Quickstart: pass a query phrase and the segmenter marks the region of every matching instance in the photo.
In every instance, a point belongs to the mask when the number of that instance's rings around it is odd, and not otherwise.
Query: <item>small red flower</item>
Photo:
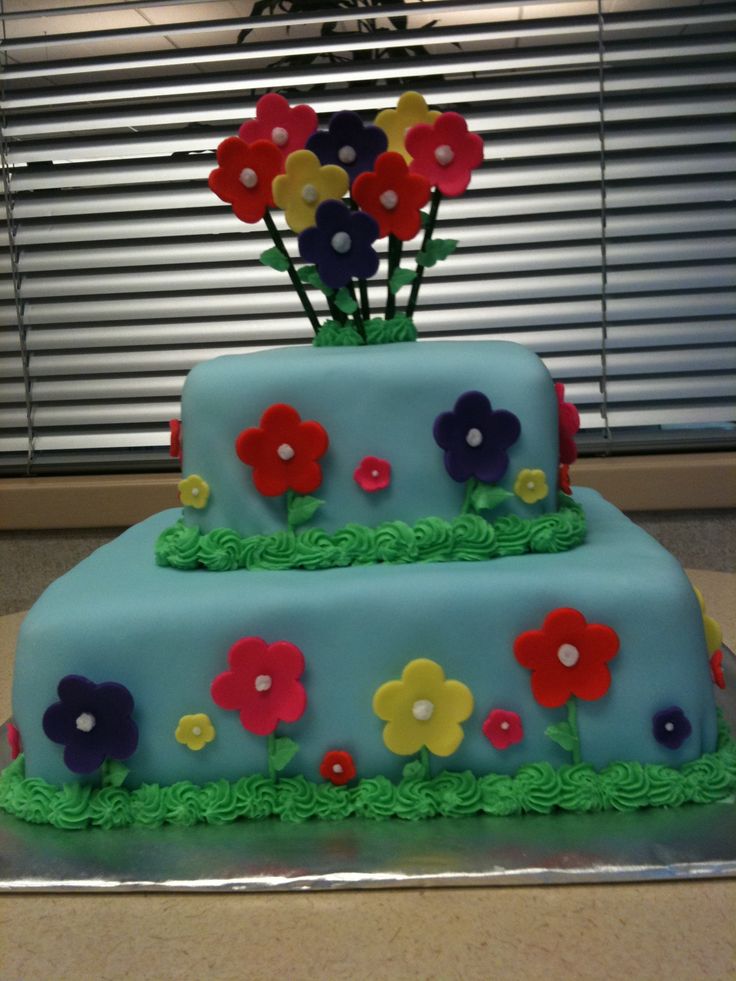
[[[573,403],[564,401],[564,385],[556,382],[555,387],[558,403],[559,433],[559,459],[562,464],[573,464],[577,458],[577,449],[574,438],[580,427],[580,419],[578,410]]]
[[[302,421],[298,412],[291,406],[279,403],[271,406],[263,413],[259,428],[252,428],[242,431],[236,441],[236,451],[240,460],[253,468],[253,481],[257,490],[264,496],[279,496],[289,489],[301,494],[311,493],[320,485],[322,478],[321,466],[316,462],[326,451],[329,443],[327,433],[317,421]]]
[[[568,464],[560,464],[558,471],[558,479],[559,489],[564,493],[568,495],[572,495],[572,489],[570,481],[569,466]]]
[[[395,152],[385,152],[377,158],[373,171],[364,172],[355,179],[352,188],[353,200],[379,222],[379,238],[392,234],[403,241],[413,238],[418,232],[421,226],[420,210],[429,200],[431,189],[429,181],[418,174],[411,174],[403,156]]]
[[[524,733],[521,718],[517,713],[499,709],[495,709],[490,712],[482,726],[482,731],[496,749],[503,750],[522,741]]]
[[[256,105],[256,119],[247,120],[240,126],[238,137],[247,144],[258,140],[267,140],[277,147],[284,162],[289,154],[305,147],[308,137],[317,129],[318,121],[316,112],[309,105],[297,105],[292,108],[284,97],[276,93],[268,93],[260,98]]]
[[[173,419],[169,421],[170,439],[170,446],[169,455],[173,458],[182,459],[181,421],[177,419]]]
[[[353,475],[356,482],[365,492],[372,493],[384,489],[389,486],[391,477],[391,466],[388,461],[372,456],[366,456],[355,470]]]
[[[273,206],[272,185],[274,178],[283,171],[283,159],[276,145],[261,139],[247,144],[237,137],[229,137],[219,144],[217,151],[218,168],[209,174],[209,187],[222,200],[231,204],[234,214],[243,222],[254,223],[262,219],[268,206]]]
[[[22,747],[20,733],[17,727],[12,722],[6,722],[6,737],[11,756],[11,760],[15,760],[22,751]]]
[[[269,645],[260,637],[246,637],[237,641],[229,651],[228,658],[230,669],[215,678],[211,686],[211,695],[216,704],[225,710],[239,710],[241,723],[246,730],[258,735],[270,735],[280,721],[290,723],[299,720],[306,707],[306,692],[299,679],[304,670],[304,657],[298,647],[283,640]]]
[[[439,116],[432,125],[420,124],[410,128],[405,138],[405,147],[413,158],[410,167],[411,173],[423,176],[446,196],[455,197],[464,193],[470,181],[471,171],[482,164],[484,148],[481,136],[468,131],[466,121],[458,113],[446,112]]]
[[[607,662],[616,656],[619,648],[619,637],[611,627],[600,624],[588,624],[582,614],[574,609],[560,608],[547,615],[541,630],[524,632],[514,642],[514,654],[518,663],[532,671],[531,685],[534,698],[540,704],[549,708],[561,707],[572,695],[590,701],[603,697],[610,687],[611,677]]]
[[[723,668],[723,651],[718,648],[712,655],[709,661],[713,683],[722,689],[726,689],[726,685]]]
[[[323,778],[339,786],[344,785],[356,777],[356,768],[353,759],[347,751],[335,750],[326,752],[320,765],[320,773]]]

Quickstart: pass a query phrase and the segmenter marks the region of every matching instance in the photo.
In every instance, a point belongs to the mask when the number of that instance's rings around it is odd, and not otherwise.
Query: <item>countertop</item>
[[[636,884],[412,889],[317,893],[223,894],[8,895],[0,897],[0,981],[146,979],[161,981],[201,978],[205,981],[260,979],[283,975],[291,979],[464,979],[591,979],[627,977],[633,979],[736,979],[736,879]],[[736,648],[736,574],[692,571],[689,576],[705,595],[708,612],[722,623],[726,645]],[[9,717],[14,641],[23,614],[0,617],[0,720]]]

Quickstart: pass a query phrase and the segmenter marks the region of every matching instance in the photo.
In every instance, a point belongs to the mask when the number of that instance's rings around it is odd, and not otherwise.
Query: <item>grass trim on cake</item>
[[[156,564],[181,569],[205,568],[211,571],[231,571],[237,569],[280,571],[296,569],[317,570],[384,563],[398,564],[459,561],[482,561],[510,555],[563,552],[582,544],[587,533],[584,511],[571,497],[559,494],[559,511],[530,518],[508,515],[491,522],[475,514],[461,515],[449,521],[434,517],[421,519],[412,526],[401,521],[385,522],[374,528],[358,524],[350,524],[331,534],[315,528],[296,533],[288,531],[243,537],[228,529],[216,529],[205,533],[181,520],[161,533],[156,544]]]
[[[616,761],[599,772],[587,764],[567,765],[556,768],[547,763],[523,765],[514,776],[490,774],[477,777],[470,772],[444,772],[428,780],[407,777],[395,784],[382,776],[361,779],[354,787],[312,782],[301,776],[273,779],[257,774],[229,782],[223,779],[198,786],[185,780],[166,787],[148,783],[132,790],[114,786],[93,787],[74,783],[55,788],[40,778],[25,778],[22,754],[0,773],[0,809],[25,821],[71,830],[88,828],[157,827],[166,824],[189,826],[199,823],[221,825],[240,819],[262,820],[273,816],[292,823],[311,819],[338,820],[349,818],[420,820],[436,816],[457,817],[478,814],[505,816],[556,811],[591,812],[606,810],[632,811],[651,806],[677,806],[687,803],[713,803],[736,792],[736,743],[720,713],[717,749],[677,769],[663,765]]]

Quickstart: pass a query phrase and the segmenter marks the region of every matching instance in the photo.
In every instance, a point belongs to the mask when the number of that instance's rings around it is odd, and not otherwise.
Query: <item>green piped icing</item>
[[[633,762],[614,763],[599,771],[586,764],[566,765],[556,769],[547,763],[526,764],[513,776],[490,774],[478,777],[469,772],[445,772],[427,780],[412,777],[395,784],[383,776],[363,779],[353,786],[336,787],[327,783],[314,783],[301,776],[273,780],[258,774],[230,782],[223,779],[200,786],[184,781],[168,786],[146,784],[129,791],[123,787],[53,786],[38,778],[25,778],[22,754],[0,773],[0,809],[25,820],[71,830],[93,827],[108,829],[131,826],[156,827],[166,824],[189,826],[197,823],[226,824],[242,818],[257,820],[275,817],[288,822],[302,822],[312,818],[338,820],[354,816],[376,820],[393,817],[413,821],[440,815],[453,817],[482,813],[499,816],[561,811],[592,812],[607,809],[629,811],[651,806],[677,806],[687,803],[711,803],[736,792],[736,743],[721,716],[717,750],[679,768]]]
[[[364,322],[366,341],[352,323],[340,323],[334,320],[326,320],[312,342],[314,347],[360,346],[366,344],[372,345],[416,341],[417,331],[411,319],[401,314],[387,320],[383,318],[372,318]]]
[[[202,533],[195,527],[185,525],[181,520],[160,535],[156,544],[156,560],[159,565],[183,569],[205,568],[211,571],[227,571],[235,569],[282,571],[292,569],[316,570],[382,563],[394,564],[457,561],[479,561],[528,552],[553,553],[569,550],[584,542],[587,524],[582,508],[568,496],[560,494],[558,512],[527,518],[509,515],[490,523],[478,515],[466,514],[449,521],[434,517],[423,518],[411,525],[401,521],[385,522],[374,528],[352,523],[331,534],[315,528],[298,533],[280,531],[272,534],[241,537],[225,528]]]

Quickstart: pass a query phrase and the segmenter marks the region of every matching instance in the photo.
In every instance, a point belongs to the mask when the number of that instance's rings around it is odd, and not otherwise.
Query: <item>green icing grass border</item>
[[[203,567],[211,571],[232,571],[238,569],[279,571],[302,569],[314,570],[383,563],[398,564],[463,561],[483,561],[500,557],[530,553],[555,553],[569,550],[581,544],[586,537],[586,520],[582,507],[570,497],[559,493],[559,511],[530,518],[508,515],[489,522],[475,514],[461,515],[449,521],[434,517],[423,518],[412,525],[400,521],[386,522],[375,527],[350,524],[331,535],[315,528],[295,534],[289,531],[243,537],[228,529],[218,529],[205,533],[181,520],[160,534],[155,547],[157,565],[187,570]]]
[[[503,816],[560,811],[593,812],[608,810],[630,811],[653,806],[677,806],[688,803],[713,803],[736,792],[736,743],[720,714],[717,749],[677,769],[659,764],[614,763],[599,771],[586,764],[566,765],[556,769],[547,763],[526,764],[513,776],[490,774],[477,777],[469,772],[444,772],[429,780],[406,778],[395,784],[384,777],[366,778],[351,787],[311,782],[301,776],[272,779],[257,774],[231,782],[220,780],[200,786],[184,781],[168,786],[145,784],[133,790],[113,786],[95,787],[73,784],[56,787],[39,778],[25,778],[22,754],[0,773],[0,809],[27,821],[65,829],[179,826],[227,824],[240,819],[262,820],[273,816],[292,823],[310,819],[337,820],[349,818],[420,820],[437,816],[457,817],[479,814]]]

